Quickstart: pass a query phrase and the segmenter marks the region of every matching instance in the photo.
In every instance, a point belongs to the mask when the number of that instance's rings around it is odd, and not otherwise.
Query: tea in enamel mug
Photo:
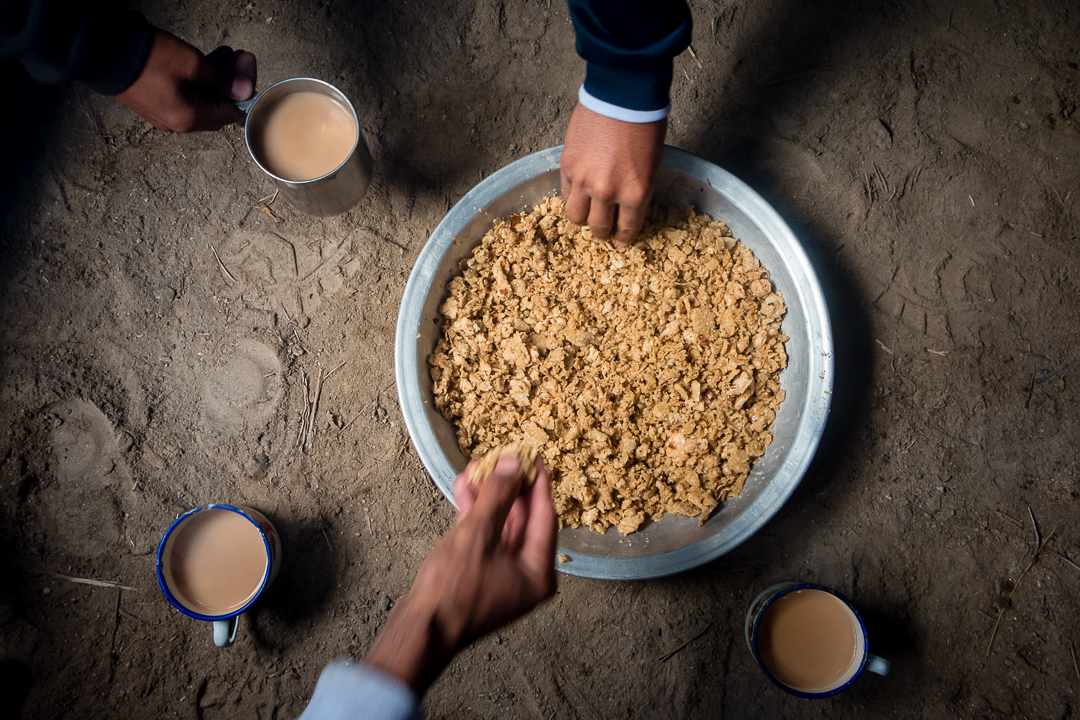
[[[281,540],[275,528],[266,515],[248,506],[208,505],[193,509],[176,519],[165,533],[158,548],[157,573],[159,584],[167,600],[184,615],[213,623],[214,643],[220,647],[230,647],[235,640],[239,616],[259,598],[276,576],[281,558]]]
[[[211,508],[194,516],[174,533],[163,559],[163,572],[174,597],[191,611],[208,616],[221,616],[240,609],[254,598],[265,578],[269,559],[259,527],[242,515],[223,508]]]
[[[830,589],[819,585],[789,582],[772,586],[758,595],[751,604],[746,616],[745,632],[748,647],[769,679],[783,690],[803,698],[823,698],[842,692],[859,678],[864,670],[881,675],[888,675],[890,662],[869,652],[866,626],[845,597]]]
[[[833,686],[844,678],[856,664],[859,647],[858,622],[851,610],[832,594],[817,589],[805,589],[788,593],[777,599],[765,612],[760,623],[758,644],[761,660],[774,678],[788,687],[809,693]]]

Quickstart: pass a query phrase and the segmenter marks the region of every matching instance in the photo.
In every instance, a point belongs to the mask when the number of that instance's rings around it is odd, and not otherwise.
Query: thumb
[[[501,457],[489,477],[481,481],[479,493],[468,517],[479,517],[481,522],[491,523],[490,529],[496,541],[500,536],[507,517],[514,502],[520,494],[522,482],[520,462],[516,456],[509,455]]]
[[[249,93],[241,97],[234,96],[234,100],[246,100],[254,94],[257,83],[257,60],[255,55],[247,51],[237,50],[233,56],[232,69],[234,74],[241,78],[245,78],[250,81],[250,86]],[[234,93],[237,89],[236,82],[234,79]]]
[[[201,56],[192,79],[193,88],[197,93],[216,99],[244,100],[250,97],[254,89],[253,80],[235,73],[229,66],[233,58],[233,51],[227,47],[221,47],[212,52],[209,56]]]
[[[210,98],[200,93],[194,93],[194,100],[196,107],[196,124],[193,130],[216,130],[237,121],[243,114],[231,100],[217,99]]]

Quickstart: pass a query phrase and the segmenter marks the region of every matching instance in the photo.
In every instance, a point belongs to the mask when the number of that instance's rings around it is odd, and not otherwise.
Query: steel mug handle
[[[234,101],[234,104],[243,115],[235,122],[243,128],[246,124],[249,112],[251,108],[259,97],[261,93],[255,93],[249,100],[243,101]]]
[[[238,615],[226,620],[221,620],[213,621],[213,626],[214,642],[217,647],[222,648],[231,647],[234,643],[236,637],[238,622]]]

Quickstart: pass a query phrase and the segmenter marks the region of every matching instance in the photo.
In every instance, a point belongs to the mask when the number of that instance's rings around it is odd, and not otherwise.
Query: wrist
[[[422,695],[450,660],[456,649],[456,642],[445,636],[435,607],[421,601],[411,592],[401,598],[390,613],[384,626],[363,661],[368,666],[400,680],[414,690],[418,695]]]

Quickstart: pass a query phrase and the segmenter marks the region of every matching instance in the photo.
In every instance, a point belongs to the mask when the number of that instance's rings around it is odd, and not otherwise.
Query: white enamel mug
[[[786,582],[771,586],[758,595],[750,605],[746,615],[744,631],[749,650],[762,670],[771,681],[786,692],[804,698],[822,698],[836,695],[851,686],[862,674],[864,670],[883,676],[887,675],[890,669],[889,661],[869,652],[869,644],[865,624],[847,599],[835,590],[819,585],[807,583]],[[847,611],[855,638],[855,647],[850,665],[835,679],[819,687],[797,689],[776,678],[763,659],[760,645],[762,621],[776,601],[788,594],[808,590],[825,592],[838,600]]]

